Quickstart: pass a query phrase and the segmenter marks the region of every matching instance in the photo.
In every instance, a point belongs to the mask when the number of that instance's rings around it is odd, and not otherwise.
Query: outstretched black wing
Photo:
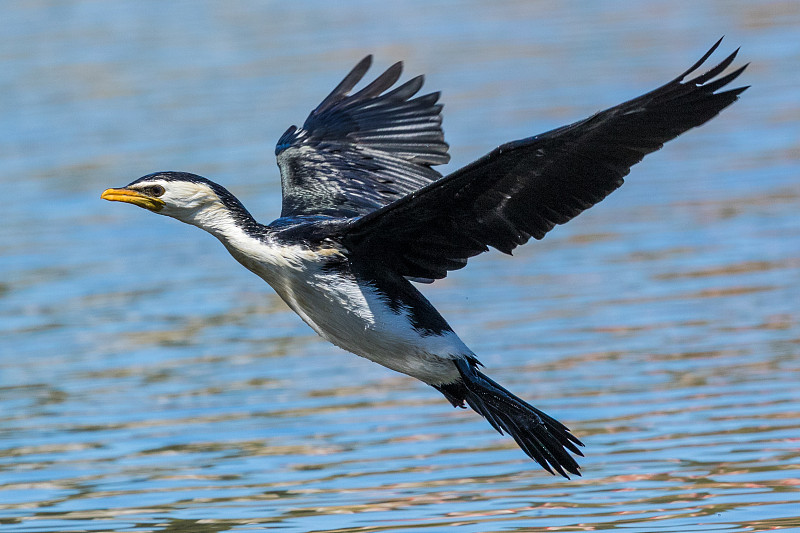
[[[709,120],[734,101],[747,87],[716,92],[739,76],[746,65],[725,76],[718,77],[732,62],[738,50],[707,72],[685,81],[719,46],[721,39],[692,67],[672,81],[653,91],[575,123],[537,136],[505,144],[484,157],[425,187],[389,205],[353,221],[342,236],[343,243],[351,250],[385,263],[386,267],[410,278],[429,281],[445,277],[448,270],[463,268],[468,258],[488,250],[488,245],[508,254],[531,237],[540,239],[557,224],[562,224],[603,199],[621,185],[631,166],[682,133]]]
[[[302,128],[290,127],[277,142],[276,155],[281,174],[283,197],[282,216],[303,215],[330,215],[347,217],[366,214],[440,178],[441,174],[430,167],[450,161],[441,126],[441,105],[437,104],[439,92],[412,98],[422,87],[424,78],[420,75],[386,93],[397,81],[403,68],[399,61],[359,92],[348,95],[369,69],[373,57],[367,55],[308,117]]]

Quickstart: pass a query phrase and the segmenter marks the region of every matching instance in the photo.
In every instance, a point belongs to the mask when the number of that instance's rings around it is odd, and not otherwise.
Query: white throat
[[[241,232],[241,228],[237,224],[236,220],[230,210],[226,208],[220,200],[217,199],[203,203],[194,208],[175,217],[184,222],[196,226],[210,233],[224,242],[226,238],[233,237],[237,232]]]

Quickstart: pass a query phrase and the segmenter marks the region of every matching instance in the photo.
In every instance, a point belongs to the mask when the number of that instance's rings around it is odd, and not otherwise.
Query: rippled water
[[[427,531],[735,531],[800,530],[800,90],[800,6],[791,2],[448,2],[377,3],[33,2],[0,4],[0,179],[3,186],[0,263],[0,530],[5,531]],[[99,198],[99,192],[155,170],[178,169],[200,173],[226,184],[264,222],[278,215],[280,196],[272,146],[287,125],[299,122],[357,60],[371,52],[380,68],[405,58],[409,74],[427,73],[428,88],[444,90],[445,127],[456,169],[500,143],[566,123],[654,87],[686,68],[723,33],[725,52],[742,45],[741,60],[753,63],[742,79],[753,86],[738,103],[704,128],[691,132],[635,168],[627,184],[599,206],[511,257],[488,253],[425,291],[500,382],[569,425],[586,444],[582,478],[567,481],[545,474],[474,413],[452,409],[436,391],[321,342],[259,279],[240,268],[214,240],[194,228]]]

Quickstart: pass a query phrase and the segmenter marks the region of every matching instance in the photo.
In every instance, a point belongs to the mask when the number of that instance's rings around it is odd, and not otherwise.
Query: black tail
[[[464,401],[474,410],[488,420],[497,431],[511,435],[524,452],[552,475],[554,471],[568,479],[567,472],[580,476],[579,466],[567,450],[583,457],[577,446],[583,446],[582,442],[572,434],[566,426],[512,394],[477,369],[478,362],[465,359],[458,359],[454,361],[462,379],[455,383],[436,386],[454,406],[464,407]]]

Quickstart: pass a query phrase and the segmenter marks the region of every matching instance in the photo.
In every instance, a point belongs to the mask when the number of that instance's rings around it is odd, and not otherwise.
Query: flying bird
[[[234,195],[217,183],[187,172],[158,172],[141,177],[124,187],[104,190],[102,199],[129,203],[204,229],[220,240],[235,259],[271,285],[280,297],[321,337],[346,350],[433,386],[455,407],[470,406],[501,433],[508,433],[525,453],[550,473],[581,475],[573,454],[581,456],[581,441],[563,424],[508,391],[484,373],[480,362],[414,283],[430,283],[467,264],[468,259],[492,248],[508,254],[531,238],[537,239],[597,203],[621,185],[631,166],[684,132],[708,121],[736,100],[747,87],[721,90],[740,75],[747,64],[723,76],[739,49],[704,74],[695,73],[719,46],[721,38],[700,60],[676,78],[657,89],[579,121],[542,134],[506,143],[483,157],[443,177],[434,167],[449,162],[448,145],[444,140],[438,92],[417,96],[424,81],[420,75],[395,87],[403,67],[400,61],[357,92],[351,92],[371,66],[372,56],[364,57],[308,117],[302,127],[291,126],[280,138],[275,151],[282,184],[281,217],[267,225],[258,223]]]

